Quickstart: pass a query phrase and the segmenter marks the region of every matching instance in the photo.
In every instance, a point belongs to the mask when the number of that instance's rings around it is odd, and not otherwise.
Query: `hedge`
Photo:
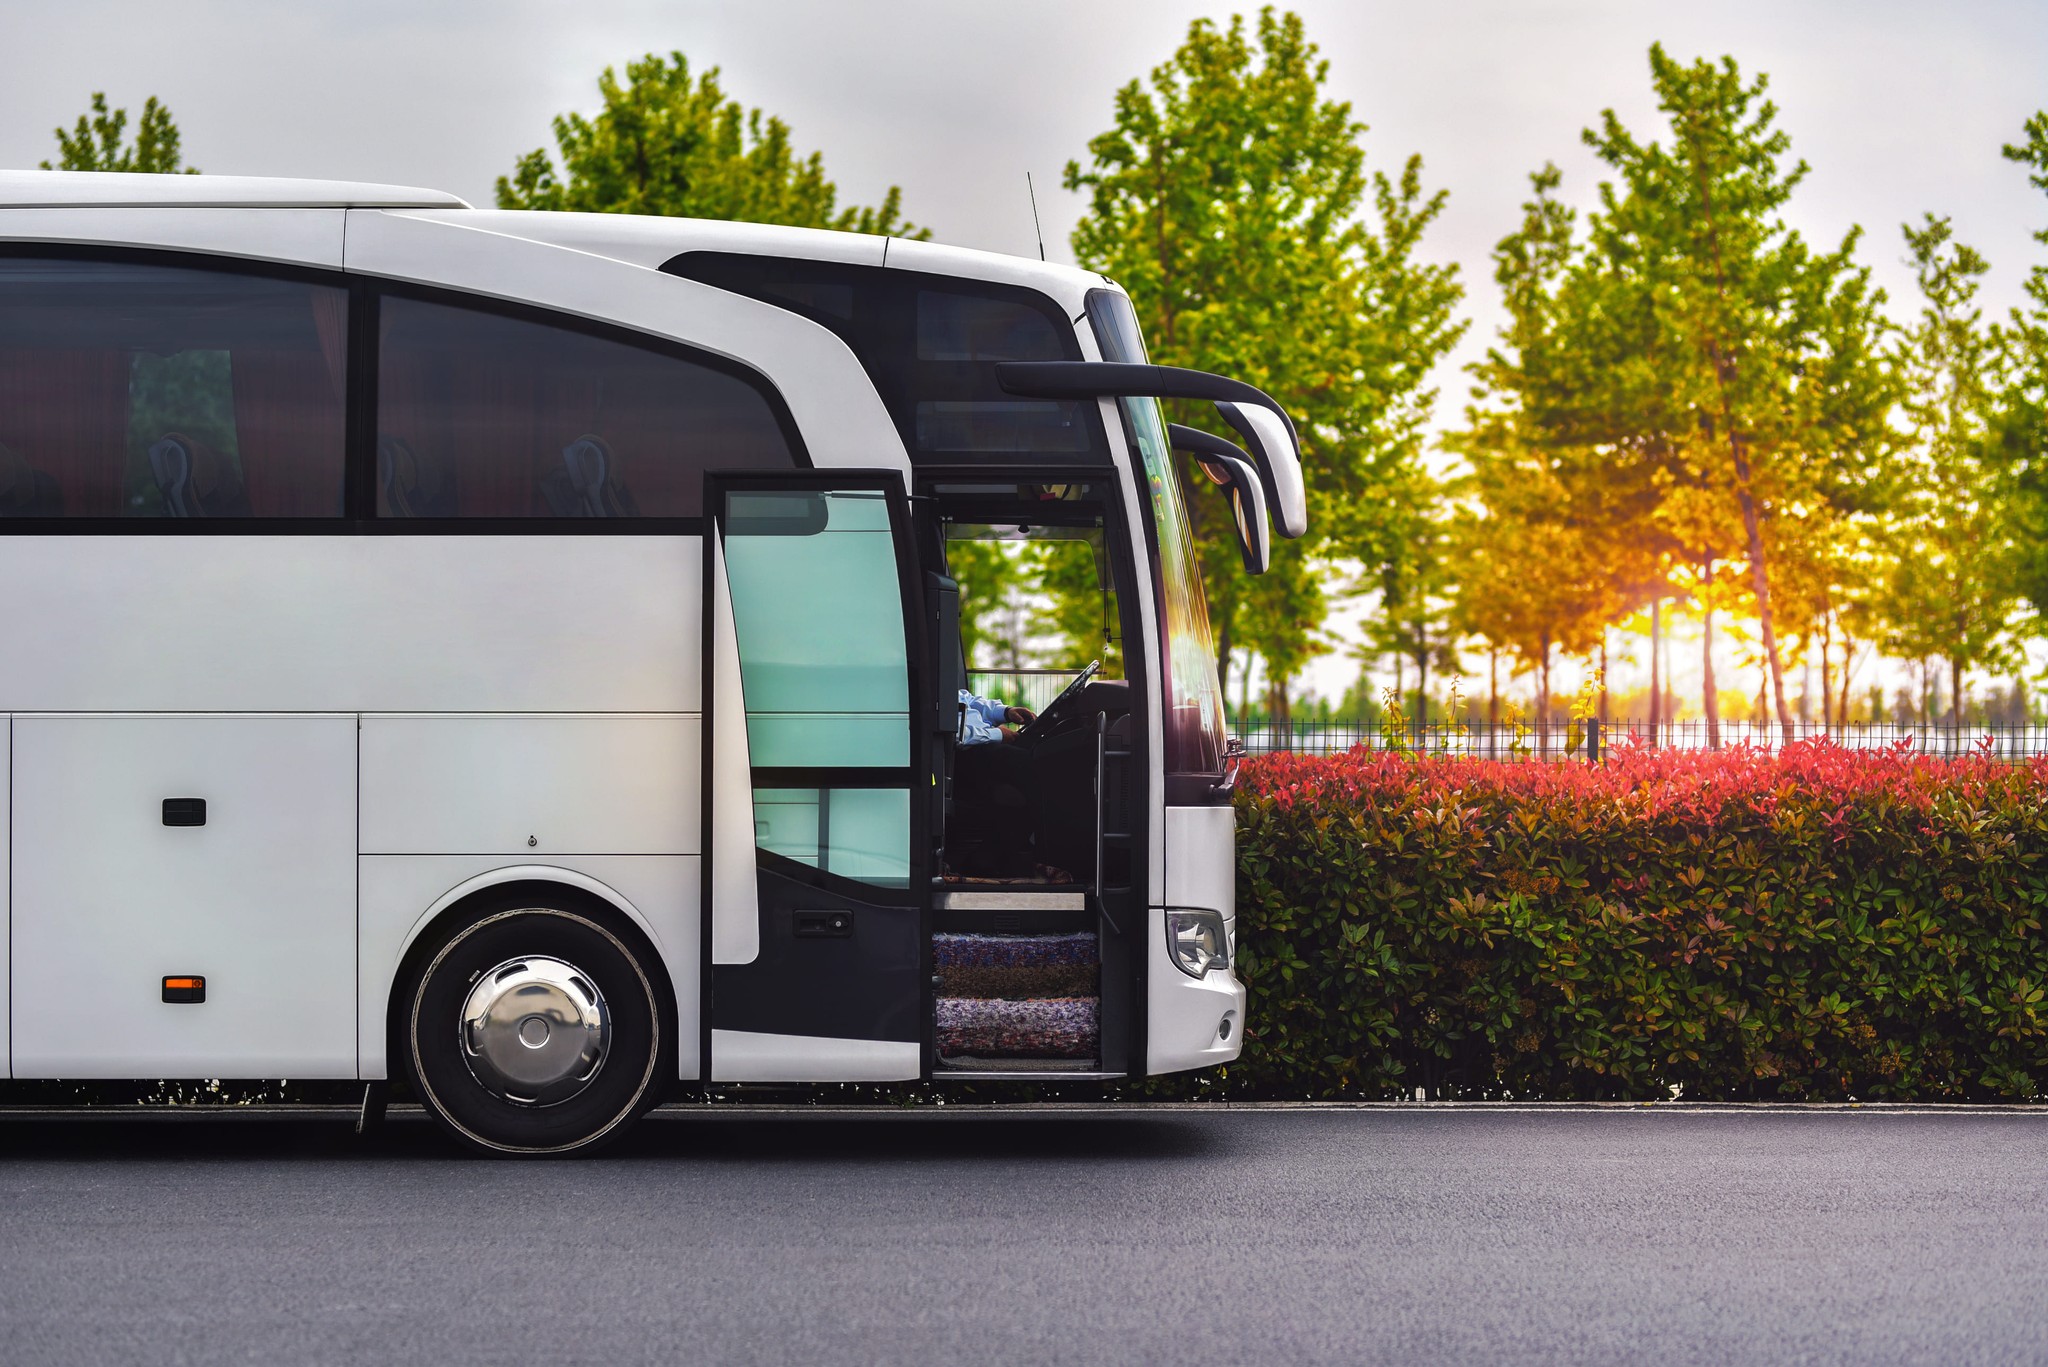
[[[1255,758],[1239,787],[1239,970],[1251,989],[1245,1052],[1210,1095],[1311,1098],[1437,1098],[2018,1100],[2036,1098],[2048,1076],[2048,949],[2040,932],[2048,882],[2048,760],[2009,766],[1983,756],[1946,760],[1807,742],[1780,753],[1620,750],[1603,766],[1410,757],[1382,752]]]

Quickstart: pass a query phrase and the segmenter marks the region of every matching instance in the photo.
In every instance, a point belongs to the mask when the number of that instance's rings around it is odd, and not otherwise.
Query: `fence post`
[[[1603,762],[1603,727],[1600,717],[1594,716],[1586,719],[1585,728],[1588,760],[1589,764],[1599,764]]]

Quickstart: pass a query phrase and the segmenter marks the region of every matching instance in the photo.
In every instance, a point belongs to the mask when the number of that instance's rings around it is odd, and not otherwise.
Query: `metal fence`
[[[1410,721],[1404,738],[1396,740],[1377,726],[1351,722],[1252,723],[1231,728],[1250,752],[1333,753],[1362,746],[1368,749],[1402,748],[1422,753],[1514,760],[1587,761],[1623,744],[1684,749],[1751,747],[1774,751],[1784,744],[1783,730],[1775,721],[1724,721],[1712,732],[1702,719],[1658,724],[1617,720],[1603,726],[1556,721],[1547,726],[1434,723],[1419,729]],[[1982,754],[2012,763],[2048,754],[2048,725],[2028,723],[1936,723],[1860,722],[1829,727],[1819,723],[1793,723],[1794,740],[1825,739],[1848,749],[1902,748],[1912,753],[1945,756]]]
[[[1333,753],[1359,747],[1510,760],[1587,761],[1623,745],[1684,749],[1750,747],[1775,751],[1785,743],[1779,723],[1752,719],[1723,721],[1714,730],[1702,719],[1658,723],[1618,719],[1601,726],[1556,720],[1546,724],[1433,723],[1419,728],[1411,721],[1398,742],[1378,725],[1354,721],[1244,722],[1229,727],[1250,752]],[[2048,754],[2048,724],[2025,722],[1937,722],[1858,722],[1828,726],[1818,722],[1795,722],[1791,731],[1797,742],[1825,738],[1848,749],[1904,749],[1913,753],[1943,756],[1982,754],[2013,763]],[[1072,669],[971,670],[967,685],[973,693],[1040,711],[1079,672]]]

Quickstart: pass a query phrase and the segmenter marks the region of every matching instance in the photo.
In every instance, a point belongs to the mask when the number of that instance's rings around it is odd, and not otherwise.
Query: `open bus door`
[[[902,477],[889,471],[813,472],[708,479],[704,618],[705,874],[708,1071],[711,1079],[777,1081],[892,1080],[920,1077],[927,1031],[925,904],[931,884],[928,738],[918,722],[932,706],[914,663],[923,659],[919,575]]]

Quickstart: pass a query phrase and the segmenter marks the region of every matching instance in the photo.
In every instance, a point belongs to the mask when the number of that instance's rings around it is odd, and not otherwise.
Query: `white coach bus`
[[[405,1080],[454,1136],[491,1153],[570,1153],[614,1136],[676,1082],[1138,1077],[1229,1062],[1240,1050],[1244,993],[1233,973],[1233,775],[1189,517],[1168,448],[1188,449],[1224,490],[1248,567],[1306,524],[1295,429],[1264,393],[1225,378],[1147,365],[1130,301],[1112,282],[1076,269],[883,237],[646,217],[477,211],[447,194],[386,186],[223,177],[0,172],[0,766],[7,775],[1,1053],[11,1079],[279,1078]],[[1018,676],[965,672],[960,625],[1001,590],[957,567],[1022,563],[1057,574],[1069,632],[1103,644],[1033,716]],[[1157,398],[1211,399],[1238,441],[1164,424]]]

